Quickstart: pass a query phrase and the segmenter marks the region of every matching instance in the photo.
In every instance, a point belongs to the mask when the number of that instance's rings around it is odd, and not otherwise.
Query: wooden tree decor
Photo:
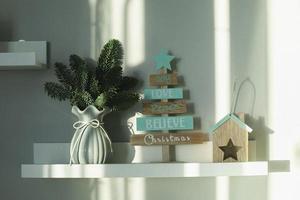
[[[188,132],[186,131],[194,129],[193,122],[193,117],[188,115],[174,116],[173,115],[187,113],[187,107],[186,103],[183,99],[183,89],[178,87],[168,88],[168,86],[174,86],[178,84],[177,75],[176,73],[168,73],[168,70],[171,71],[170,61],[175,57],[169,55],[165,52],[163,52],[156,57],[156,67],[159,71],[159,74],[150,75],[149,80],[151,86],[158,86],[161,88],[152,88],[144,89],[144,99],[147,100],[143,102],[143,114],[153,116],[146,116],[137,118],[136,121],[138,131],[146,131],[146,134],[136,134],[131,136],[131,145],[142,145],[146,146],[157,145],[163,145],[162,150],[162,154],[163,162],[175,161],[175,145],[186,144],[199,144],[208,140],[208,135],[200,132]],[[170,133],[170,131],[177,131],[180,130],[184,130],[185,132],[180,132]],[[161,100],[159,102],[154,100]],[[168,115],[172,114],[172,116]]]

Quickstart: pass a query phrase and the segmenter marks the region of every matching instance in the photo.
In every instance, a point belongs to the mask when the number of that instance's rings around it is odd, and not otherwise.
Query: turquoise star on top
[[[165,68],[171,70],[171,67],[170,62],[176,57],[174,56],[168,55],[167,51],[162,51],[156,56],[155,57],[155,66],[157,70],[162,69],[160,68]]]

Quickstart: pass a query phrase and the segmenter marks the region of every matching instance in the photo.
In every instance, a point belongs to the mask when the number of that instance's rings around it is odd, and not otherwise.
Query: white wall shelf
[[[45,41],[21,41],[17,42],[0,42],[0,70],[10,70],[31,69],[41,69],[46,68],[47,62],[47,42]]]
[[[145,148],[146,152],[138,148],[132,146],[128,143],[113,143],[114,154],[109,161],[110,164],[88,165],[69,165],[69,153],[70,143],[35,143],[33,150],[34,157],[33,164],[23,164],[21,167],[21,176],[24,178],[102,178],[125,177],[205,177],[228,176],[265,176],[272,172],[288,172],[290,169],[290,162],[285,160],[269,161],[257,161],[226,163],[212,163],[212,157],[205,156],[204,158],[192,157],[185,159],[181,158],[189,155],[188,151],[196,151],[202,155],[212,155],[212,145],[211,142],[199,145],[186,145],[187,150],[182,149],[185,145],[181,145],[182,156],[176,157],[181,161],[172,163],[162,163],[160,158],[154,158],[153,155],[161,155],[161,148],[157,147],[153,147]],[[149,160],[142,159],[144,157],[151,157],[153,158]],[[202,149],[208,149],[205,151]]]
[[[108,161],[108,163],[158,163],[163,162],[162,155],[162,145],[148,146],[133,146],[129,143],[123,142],[121,143],[112,143],[114,152]],[[70,143],[34,143],[33,148],[33,164],[68,164],[70,156]],[[178,145],[175,150],[176,154],[176,162],[193,163],[213,163],[213,145],[211,141],[200,144],[196,144]],[[255,141],[249,141],[249,161],[256,161],[256,145]]]
[[[271,165],[278,165],[278,162],[281,162],[281,168],[275,167],[275,171],[289,171],[289,161],[279,161],[272,162],[263,161],[249,162],[225,163],[163,163],[117,164],[103,164],[93,165],[95,164],[84,165],[72,164],[74,165],[62,164],[22,164],[21,174],[22,178],[102,178],[125,177],[203,177],[230,176],[265,176],[272,172]]]

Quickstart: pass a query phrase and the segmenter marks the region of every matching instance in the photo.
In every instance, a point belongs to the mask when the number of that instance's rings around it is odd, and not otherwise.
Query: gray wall
[[[1,199],[26,199],[39,200],[62,199],[66,200],[87,199],[201,199],[216,200],[216,178],[190,179],[158,179],[74,180],[58,180],[20,179],[20,163],[32,163],[32,146],[34,142],[69,142],[72,136],[72,123],[74,119],[70,113],[70,105],[66,102],[57,102],[47,97],[43,90],[43,82],[56,79],[53,74],[53,63],[57,61],[67,62],[69,55],[75,53],[87,58],[92,55],[91,45],[94,41],[98,52],[105,39],[109,39],[112,34],[108,29],[112,25],[110,20],[109,1],[96,0],[97,10],[96,39],[91,37],[93,31],[90,26],[90,14],[89,1],[85,0],[2,0],[0,4],[0,40],[46,40],[50,43],[49,69],[40,71],[0,71],[0,118],[1,132],[0,148],[1,164],[0,189]],[[214,66],[214,6],[212,0],[190,0],[186,1],[178,0],[147,0],[144,4],[144,31],[145,60],[136,66],[127,66],[126,71],[129,75],[134,75],[142,80],[147,80],[148,75],[155,72],[153,65],[153,56],[162,48],[170,49],[177,58],[176,68],[183,79],[183,86],[186,90],[186,97],[190,103],[190,113],[195,116],[196,128],[206,129],[215,121]],[[267,86],[264,81],[266,74],[266,60],[263,55],[266,51],[265,30],[265,6],[264,1],[231,1],[231,49],[232,77],[236,76],[241,80],[249,75],[257,86],[257,96],[255,112],[252,117],[256,119],[260,116],[267,117],[266,107],[266,100],[260,95],[266,92]],[[267,178],[247,177],[245,178],[230,178],[229,183],[230,199],[244,199],[247,194],[254,199],[261,200],[266,199],[266,190]],[[106,126],[113,141],[128,141],[129,135],[124,123],[129,116],[140,109],[139,105],[127,112],[111,114],[106,120]],[[127,39],[130,31],[126,26],[122,40],[125,45],[125,54],[128,47]],[[135,198],[133,194],[141,186],[139,181],[143,182],[143,194]],[[249,112],[247,102],[238,106],[238,110]],[[259,154],[266,155],[264,147],[265,143],[261,143]],[[140,87],[146,87],[148,82],[144,82]],[[115,123],[120,124],[119,128],[115,128]],[[122,19],[127,24],[125,15]],[[259,73],[253,72],[259,69]],[[258,191],[253,195],[254,190]]]

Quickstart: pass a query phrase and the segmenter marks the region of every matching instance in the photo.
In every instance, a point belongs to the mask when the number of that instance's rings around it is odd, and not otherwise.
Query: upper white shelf
[[[45,41],[21,41],[17,42],[0,42],[0,70],[6,70],[27,69],[41,69],[46,67],[47,63],[47,42]]]
[[[124,177],[205,177],[228,176],[264,176],[272,172],[272,165],[279,165],[275,162],[260,161],[258,162],[248,162],[226,163],[170,163],[126,164],[103,164],[95,165],[93,164],[85,165],[52,164],[22,164],[21,174],[22,178],[101,178]],[[275,171],[289,171],[289,161],[279,161],[281,164],[281,169],[275,167]]]

